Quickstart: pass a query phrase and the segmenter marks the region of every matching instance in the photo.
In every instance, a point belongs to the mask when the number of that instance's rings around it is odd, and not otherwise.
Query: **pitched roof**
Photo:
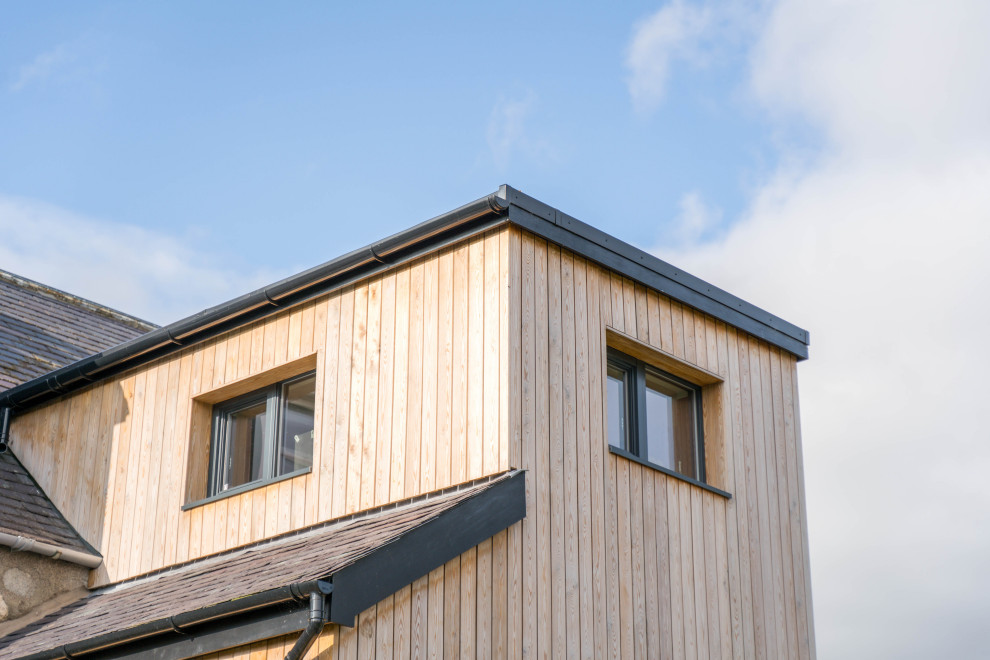
[[[351,626],[357,613],[523,518],[525,514],[524,472],[512,471],[495,477],[436,492],[187,563],[106,587],[7,637],[0,658],[58,658],[130,642],[139,638],[156,647],[185,643],[197,634],[197,624],[243,613],[308,596],[317,581],[328,581],[333,584],[328,621]],[[167,636],[181,629],[183,636],[170,642]]]
[[[129,340],[152,330],[157,326],[98,304],[8,272],[0,269],[0,392],[88,356]]]
[[[7,451],[0,455],[0,531],[12,535],[98,557],[98,552],[85,542],[48,499],[38,485],[11,452]]]
[[[0,392],[41,376],[81,358],[134,338],[155,328],[152,324],[101,305],[0,269]],[[31,549],[32,543],[40,543],[81,553],[98,559],[99,555],[68,523],[9,449],[0,455],[0,532],[24,539],[17,542],[19,549]]]

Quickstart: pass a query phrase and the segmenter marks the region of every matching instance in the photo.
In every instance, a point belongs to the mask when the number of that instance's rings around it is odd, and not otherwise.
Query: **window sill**
[[[700,481],[691,478],[659,465],[646,460],[625,450],[612,445],[608,445],[610,453],[663,473],[669,476],[701,488],[707,491],[730,500],[733,496],[727,492]]]
[[[308,467],[267,480],[261,480],[248,483],[196,501],[187,503],[181,507],[182,512],[210,503],[284,481],[311,473],[313,468]]]

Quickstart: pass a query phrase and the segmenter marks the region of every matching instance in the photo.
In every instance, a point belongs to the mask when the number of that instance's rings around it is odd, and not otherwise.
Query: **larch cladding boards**
[[[14,450],[69,521],[106,559],[90,578],[94,586],[117,581],[346,514],[508,469],[508,397],[499,393],[505,377],[502,345],[508,340],[508,229],[487,232],[369,279],[188,348],[15,417],[12,428]],[[310,473],[185,510],[188,469],[204,469],[205,459],[190,458],[190,442],[209,443],[209,431],[193,428],[197,400],[228,387],[313,355],[317,368],[315,463]]]
[[[359,616],[357,628],[327,626],[308,658],[515,657],[814,658],[795,357],[524,231],[505,227],[464,242],[33,411],[14,420],[17,453],[73,524],[108,558],[94,580],[105,583],[337,516],[513,467],[526,468],[527,518],[396,593]],[[317,426],[312,473],[182,512],[191,401],[197,395],[315,353],[318,367]],[[603,380],[608,336],[639,343],[723,381],[703,391],[708,482],[732,494],[731,500],[608,451]],[[207,656],[213,658],[283,658],[294,636]],[[85,475],[73,468],[91,455],[98,461]]]

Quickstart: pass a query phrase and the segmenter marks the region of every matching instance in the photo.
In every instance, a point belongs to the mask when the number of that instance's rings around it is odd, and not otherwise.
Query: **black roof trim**
[[[151,658],[155,660],[179,660],[300,631],[308,624],[307,595],[316,590],[327,596],[330,606],[326,622],[353,627],[360,612],[526,517],[525,471],[514,470],[492,478],[491,485],[358,560],[335,571],[322,580],[299,582],[83,640],[25,656],[20,660],[57,660],[80,657],[121,658]]]
[[[522,519],[526,517],[525,471],[516,470],[475,496],[409,532],[389,544],[334,573],[332,577],[333,593],[330,602],[329,622],[353,627],[359,614],[369,607]]]
[[[777,346],[802,359],[808,358],[809,332],[665,262],[650,254],[508,186],[502,186],[498,194],[509,203],[510,222],[688,305]]]
[[[203,340],[380,272],[393,266],[507,222],[523,228],[781,348],[804,360],[808,357],[808,332],[661,260],[545,204],[505,184],[497,192],[323,264],[158,329],[137,338],[0,393],[0,407],[23,408],[33,406],[106,377],[169,354],[189,344]]]
[[[282,308],[294,305],[368,277],[400,263],[425,254],[505,222],[507,205],[494,193],[449,212],[298,274],[175,322],[0,393],[0,407],[29,408],[98,380],[172,353],[189,344],[204,340],[274,313]]]

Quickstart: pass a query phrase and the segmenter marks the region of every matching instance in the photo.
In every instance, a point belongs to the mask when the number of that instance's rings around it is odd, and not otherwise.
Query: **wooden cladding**
[[[513,419],[520,419],[521,437],[509,461],[528,470],[527,519],[509,531],[510,576],[518,560],[521,586],[507,598],[510,635],[508,655],[709,658],[746,657],[807,658],[814,657],[794,357],[531,235],[522,234],[519,260],[509,259],[518,285],[519,317],[510,320],[512,341]],[[672,358],[658,365],[702,383],[708,481],[733,494],[730,500],[608,452],[604,413],[605,347],[622,336],[629,339],[615,345],[648,360],[662,354]]]
[[[813,658],[814,654],[795,357],[520,229],[502,227],[36,409],[14,420],[14,449],[67,517],[108,559],[94,579],[104,584],[327,519],[510,468],[527,469],[527,518],[362,613],[356,629],[328,627],[308,657],[538,657]],[[314,354],[318,379],[313,472],[184,511],[192,408],[212,392],[255,378]],[[605,355],[610,345],[701,386],[707,482],[732,494],[731,500],[607,451],[605,408]],[[264,657],[285,652],[286,637],[218,657]]]
[[[508,469],[508,418],[500,388],[507,379],[502,347],[507,343],[508,231],[487,233],[101,383],[17,417],[12,428],[15,451],[67,518],[106,558],[94,576],[95,585],[115,581],[307,525]],[[194,429],[195,409],[279,378],[314,357],[318,376],[313,472],[183,511],[182,505],[196,498],[206,479],[190,478],[209,461],[202,441],[192,443],[190,436],[209,439],[208,415]]]

